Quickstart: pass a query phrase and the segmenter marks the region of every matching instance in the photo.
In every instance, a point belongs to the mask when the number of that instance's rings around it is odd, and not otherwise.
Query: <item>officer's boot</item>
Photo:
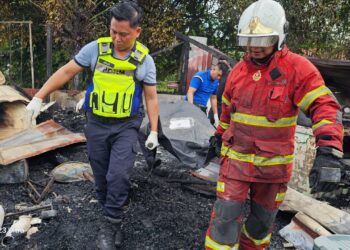
[[[121,247],[123,238],[121,227],[121,221],[118,221],[120,222],[114,224],[115,228],[115,236],[114,241],[115,245],[117,248]]]
[[[116,246],[119,247],[121,246],[122,237],[121,230],[121,220],[109,218],[106,218],[103,223],[98,234],[97,241],[97,248],[101,250],[113,250],[117,249]]]

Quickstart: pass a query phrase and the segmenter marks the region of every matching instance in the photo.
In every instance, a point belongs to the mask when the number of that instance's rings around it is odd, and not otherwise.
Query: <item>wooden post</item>
[[[185,42],[186,42],[190,43],[211,54],[215,57],[219,58],[223,58],[227,60],[232,65],[236,64],[236,61],[232,58],[220,51],[214,48],[212,48],[197,41],[187,36],[186,36],[179,32],[175,32],[175,36]]]
[[[34,85],[34,69],[33,54],[32,37],[32,23],[30,20],[29,25],[29,34],[30,50],[30,56],[31,70],[32,84],[32,88],[36,87]]]
[[[47,35],[46,52],[46,59],[47,79],[51,76],[52,72],[52,26],[50,22],[47,26]]]
[[[186,94],[186,84],[188,69],[188,64],[190,48],[190,44],[187,42],[185,42],[182,47],[181,57],[180,66],[180,81],[178,90],[178,94],[182,95]]]

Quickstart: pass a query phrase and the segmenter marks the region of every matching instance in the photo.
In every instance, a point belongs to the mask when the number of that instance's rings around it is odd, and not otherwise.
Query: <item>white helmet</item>
[[[281,50],[283,44],[287,33],[288,23],[285,16],[285,12],[282,6],[278,2],[271,0],[260,0],[253,3],[246,9],[244,11],[240,18],[238,26],[238,45],[241,46],[266,47],[273,46],[278,40],[278,50]]]

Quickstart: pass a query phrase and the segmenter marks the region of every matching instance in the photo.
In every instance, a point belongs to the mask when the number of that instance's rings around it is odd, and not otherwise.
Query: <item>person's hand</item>
[[[322,192],[329,192],[337,189],[338,185],[341,181],[342,175],[344,174],[342,165],[340,161],[339,161],[342,157],[342,152],[339,151],[331,147],[318,147],[316,157],[312,168],[309,175],[309,185],[311,189],[311,193]]]
[[[217,113],[214,113],[214,124],[215,128],[217,128],[219,124],[219,118]]]
[[[42,101],[44,101],[40,98],[34,97],[33,98],[26,107],[27,112],[27,116],[29,120],[29,121],[32,125],[36,125],[36,119],[37,117],[40,113],[42,106]]]
[[[150,150],[153,150],[154,149],[159,145],[158,140],[158,133],[155,131],[151,131],[145,143],[145,147]]]
[[[81,98],[83,99],[80,99],[78,103],[76,105],[75,109],[76,113],[80,113],[79,112],[82,108],[84,104],[85,100],[85,98]]]

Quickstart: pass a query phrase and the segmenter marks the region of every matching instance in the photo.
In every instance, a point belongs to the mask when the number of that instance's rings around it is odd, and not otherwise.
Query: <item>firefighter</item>
[[[317,154],[309,178],[312,192],[331,191],[337,188],[343,172],[339,160],[342,156],[343,130],[340,107],[332,93],[325,85],[320,73],[307,59],[288,50],[285,41],[288,25],[283,7],[273,0],[260,0],[253,3],[243,12],[238,25],[238,45],[246,48],[247,54],[230,72],[223,96],[222,115],[215,135],[221,147],[220,172],[217,184],[217,199],[214,204],[210,222],[205,241],[205,249],[264,249],[269,245],[271,237],[271,228],[280,205],[283,201],[292,172],[296,123],[299,110],[303,110],[311,119],[313,124],[312,128],[316,138]],[[241,226],[244,205],[249,194],[250,198],[250,212],[244,224]]]
[[[147,48],[136,40],[141,32],[141,10],[135,2],[120,2],[111,9],[110,36],[100,38],[84,46],[74,58],[52,75],[41,89],[27,106],[28,116],[34,123],[41,109],[43,99],[53,91],[60,88],[76,74],[86,69],[92,72],[92,81],[87,90],[85,100],[87,112],[87,124],[85,130],[89,159],[95,177],[97,197],[102,206],[105,218],[101,218],[101,227],[98,234],[97,245],[98,249],[114,249],[120,246],[122,240],[121,225],[124,213],[122,208],[127,199],[130,183],[129,178],[136,154],[135,148],[137,141],[137,136],[144,114],[142,102],[142,93],[144,91],[151,131],[146,141],[146,147],[152,151],[158,144],[157,128],[158,122],[158,104],[156,88],[156,70],[154,62]]]

